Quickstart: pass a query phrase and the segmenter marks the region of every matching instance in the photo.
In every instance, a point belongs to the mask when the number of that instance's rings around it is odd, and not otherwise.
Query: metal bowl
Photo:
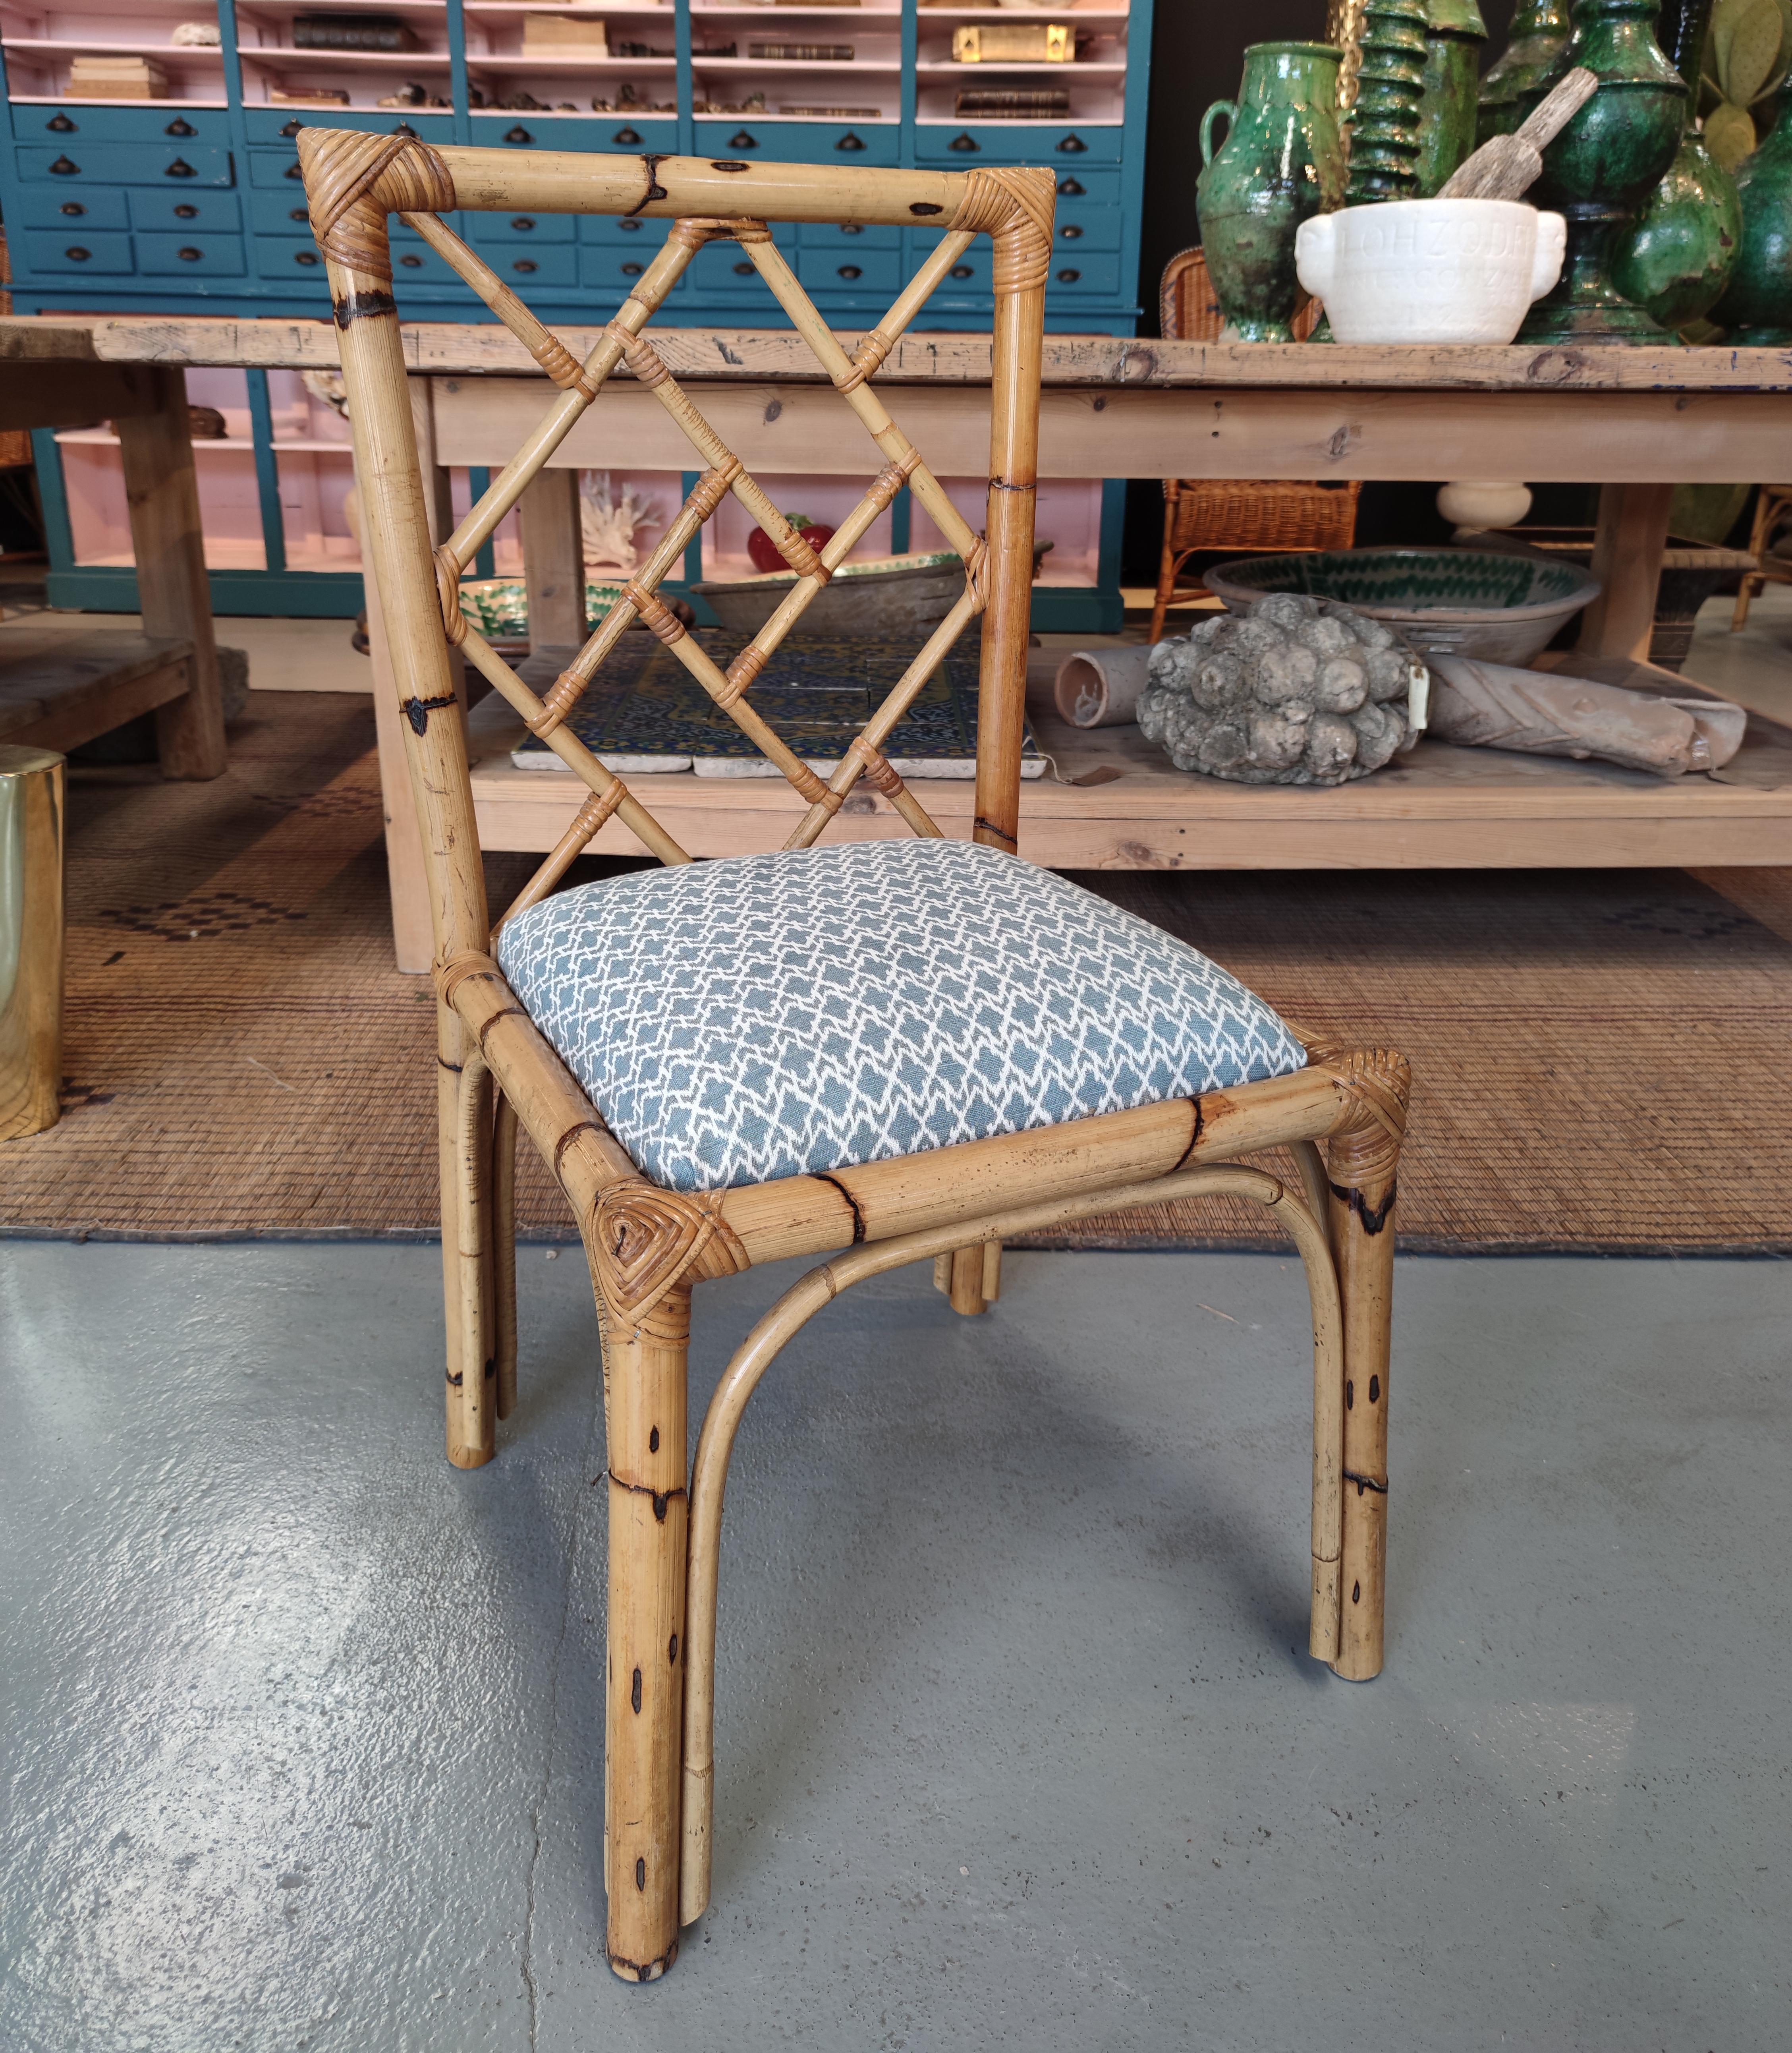
[[[841,565],[828,584],[815,595],[790,630],[794,635],[814,638],[880,637],[887,634],[924,639],[946,617],[965,591],[965,567],[955,551],[908,554]],[[698,582],[689,591],[708,602],[723,628],[751,636],[763,625],[795,583],[795,573],[786,571],[738,580]],[[1034,545],[1034,573],[1041,559],[1052,544],[1048,542]]]
[[[1488,551],[1394,547],[1266,556],[1230,562],[1206,571],[1205,583],[1235,612],[1245,612],[1271,593],[1288,591],[1331,600],[1390,623],[1418,654],[1457,654],[1523,666],[1542,651],[1563,626],[1598,595],[1602,587],[1578,564]]]

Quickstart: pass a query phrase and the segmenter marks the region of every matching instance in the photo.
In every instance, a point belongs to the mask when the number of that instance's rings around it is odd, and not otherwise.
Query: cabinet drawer
[[[614,114],[577,119],[523,113],[475,113],[471,118],[471,142],[477,147],[600,151],[610,153],[674,154],[677,147],[677,122],[672,116],[647,117]]]
[[[576,240],[584,244],[599,244],[607,246],[622,245],[638,256],[644,250],[653,252],[664,241],[672,224],[667,218],[605,215],[582,215],[576,218]]]
[[[1071,251],[1055,247],[1047,285],[1048,304],[1068,293],[1074,296],[1116,296],[1120,289],[1119,253]]]
[[[18,147],[16,154],[19,177],[33,183],[171,186],[178,182],[183,186],[230,186],[233,183],[229,151],[191,145],[85,144],[77,135],[67,137],[62,147]]]
[[[903,230],[893,226],[865,226],[806,222],[797,225],[798,248],[839,252],[837,261],[861,261],[859,253],[876,249],[900,249]]]
[[[577,249],[579,285],[606,296],[606,300],[618,302],[629,292],[644,272],[657,245],[650,245],[637,253],[609,247],[582,246]],[[673,295],[683,293],[687,281],[682,277],[672,289]]]
[[[795,266],[800,282],[810,291],[825,290],[875,294],[887,300],[900,290],[904,277],[899,249],[860,249],[849,247],[844,249],[798,249]]]
[[[45,228],[85,235],[97,230],[125,229],[130,222],[125,192],[101,188],[84,189],[76,198],[64,190],[24,187],[8,210],[8,218],[18,228]]]
[[[1122,241],[1123,215],[1120,209],[1080,202],[1060,201],[1054,233],[1054,261],[1095,251],[1118,251]]]
[[[987,239],[980,237],[959,259],[935,289],[937,295],[945,296],[971,292],[987,294],[992,291],[993,247]],[[939,237],[916,234],[912,236],[910,270],[918,269],[935,251]]]
[[[401,297],[407,285],[450,285],[467,291],[457,273],[420,238],[394,230],[391,238],[394,289]]]
[[[88,145],[125,143],[194,142],[227,148],[229,139],[228,111],[223,108],[187,109],[178,112],[167,107],[83,105],[61,107],[14,104],[13,132],[18,142],[53,141],[64,148],[69,146],[61,139],[78,137]]]
[[[967,169],[977,163],[1048,165],[1057,171],[1067,158],[1082,164],[1117,163],[1121,160],[1123,131],[1118,127],[1019,122],[1012,124],[917,124],[916,150],[918,163]]]
[[[157,233],[139,234],[135,239],[138,267],[144,273],[158,275],[241,276],[245,269],[241,237],[232,234],[182,235]]]
[[[250,226],[257,234],[288,237],[310,234],[308,210],[302,187],[296,185],[280,190],[258,189],[251,185],[246,194]]]
[[[249,183],[253,187],[284,190],[299,189],[302,198],[302,175],[296,151],[289,147],[277,149],[252,149],[248,151]]]
[[[500,277],[527,299],[531,286],[570,287],[578,284],[578,267],[577,247],[571,243],[545,244],[522,247],[514,242],[496,245],[488,244],[480,249],[480,253]]]
[[[324,290],[324,261],[315,242],[308,236],[301,241],[270,237],[257,238],[257,268],[263,279],[281,277],[314,280],[320,291]]]
[[[467,239],[478,247],[516,246],[521,251],[543,244],[570,243],[576,239],[576,217],[567,214],[543,214],[468,212],[465,216]]]
[[[453,143],[453,115],[444,111],[399,110],[357,111],[347,108],[318,108],[296,112],[290,108],[248,107],[244,109],[245,133],[250,144],[290,141],[302,128],[346,129],[384,134],[406,130],[433,144]],[[329,53],[320,52],[317,56],[327,64]]]
[[[708,245],[697,253],[685,274],[693,296],[728,299],[775,309],[778,304],[740,246],[730,241]]]
[[[818,122],[791,123],[755,116],[698,120],[695,124],[694,154],[711,159],[755,158],[768,161],[888,165],[898,161],[899,130],[896,124],[831,124]]]
[[[196,232],[237,231],[241,226],[240,205],[235,190],[189,192],[138,188],[129,195],[131,225],[135,229],[190,235]]]
[[[1057,175],[1056,204],[1060,218],[1068,218],[1069,210],[1079,206],[1120,206],[1123,201],[1120,171],[1078,163],[1074,167],[1055,163],[1051,167]]]
[[[27,231],[22,237],[25,264],[30,272],[37,273],[130,274],[135,268],[129,236],[122,234],[70,231]]]

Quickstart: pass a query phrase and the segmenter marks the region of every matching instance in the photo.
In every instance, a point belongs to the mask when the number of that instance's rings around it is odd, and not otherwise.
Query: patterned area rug
[[[1202,948],[1307,1029],[1406,1049],[1418,1078],[1399,1215],[1403,1245],[1425,1251],[1792,1252],[1792,887],[1785,872],[1087,874],[1080,881]],[[71,927],[64,1119],[45,1134],[0,1146],[0,1234],[154,1238],[434,1236],[432,999],[427,984],[391,970],[371,706],[362,697],[258,693],[232,738],[231,771],[213,784],[82,781],[72,788],[69,881]],[[1265,1245],[1261,1221],[1217,1200],[1090,1223],[1050,1245],[1129,1247]],[[565,1204],[525,1146],[520,1185],[523,1231],[537,1240],[574,1238]],[[532,859],[491,858],[492,898],[504,903]]]

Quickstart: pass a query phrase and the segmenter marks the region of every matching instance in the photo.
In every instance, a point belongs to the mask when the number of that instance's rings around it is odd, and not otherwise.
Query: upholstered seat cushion
[[[527,910],[501,929],[497,957],[510,984],[645,1173],[662,1186],[688,1192],[848,1167],[1285,1074],[1304,1066],[1302,1044],[1269,1007],[1194,948],[1050,872],[981,845],[915,838],[841,845],[640,873],[563,892]]]

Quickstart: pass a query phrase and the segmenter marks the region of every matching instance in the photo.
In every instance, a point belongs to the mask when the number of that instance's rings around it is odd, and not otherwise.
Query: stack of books
[[[606,23],[602,20],[577,16],[555,16],[531,14],[524,16],[523,34],[523,53],[555,55],[608,56]]]
[[[1061,88],[997,88],[959,90],[955,98],[955,112],[959,118],[1033,120],[1069,116],[1070,104],[1069,91]]]
[[[98,99],[153,100],[167,97],[167,76],[159,65],[145,58],[126,56],[76,55],[72,58],[66,93],[70,96]]]

